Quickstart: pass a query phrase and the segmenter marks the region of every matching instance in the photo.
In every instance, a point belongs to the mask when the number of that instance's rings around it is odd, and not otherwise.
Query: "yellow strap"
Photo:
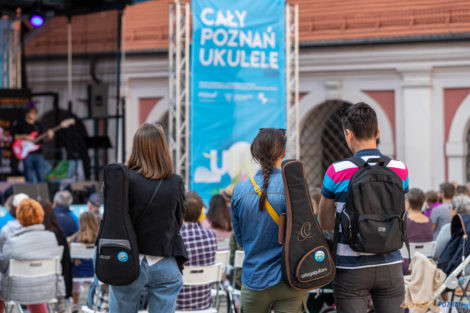
[[[279,222],[280,218],[278,214],[267,200],[266,200],[265,204],[267,211],[274,222],[279,226]],[[255,192],[261,197],[261,196],[262,193],[260,188],[256,183],[255,181],[251,176],[250,179],[254,187]]]

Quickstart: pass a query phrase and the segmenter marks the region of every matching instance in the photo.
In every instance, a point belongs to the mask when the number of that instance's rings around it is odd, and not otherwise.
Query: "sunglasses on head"
[[[282,128],[274,128],[279,131],[281,131],[285,136],[286,132],[286,129]],[[270,129],[268,128],[259,128],[259,131],[262,131],[266,129]]]

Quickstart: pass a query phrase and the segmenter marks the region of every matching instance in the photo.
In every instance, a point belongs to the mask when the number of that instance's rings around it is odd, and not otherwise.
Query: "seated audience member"
[[[232,184],[231,184],[225,188],[221,190],[220,191],[220,196],[221,194],[224,198],[227,204],[227,207],[230,208],[231,204],[231,200],[233,192],[234,185]]]
[[[438,260],[451,238],[451,223],[448,223],[442,227],[440,232],[436,239],[436,246],[434,252],[434,259]],[[453,198],[451,204],[452,204],[452,208],[450,212],[451,220],[457,214],[470,214],[470,197],[466,195],[459,195],[454,197]]]
[[[215,234],[212,230],[201,227],[198,221],[200,215],[204,204],[201,198],[197,193],[191,191],[186,193],[186,197],[184,205],[186,209],[184,217],[184,223],[181,229],[181,233],[187,253],[189,261],[185,263],[185,267],[194,266],[205,266],[214,264],[217,247],[217,239]],[[200,310],[209,307],[211,303],[211,284],[203,286],[183,286],[177,299],[177,310]]]
[[[41,206],[37,201],[30,199],[26,199],[21,202],[18,207],[16,212],[16,216],[22,228],[8,237],[3,247],[0,257],[0,268],[4,276],[8,275],[9,263],[11,259],[20,260],[42,260],[60,257],[60,250],[55,236],[52,232],[45,230],[43,223],[44,212]],[[38,302],[46,298],[52,298],[57,295],[56,290],[58,285],[56,275],[51,275],[50,280],[44,280],[44,278],[24,278],[21,281],[4,279],[2,281],[2,298],[7,298],[8,289],[10,289],[9,298],[32,303]],[[28,308],[31,313],[40,312],[47,312],[47,307],[45,303],[39,304],[29,305]],[[41,290],[40,294],[37,290]]]
[[[75,243],[94,244],[97,238],[99,229],[97,218],[93,212],[85,212],[80,215],[79,222],[79,230],[76,234],[72,235],[69,239],[70,243]],[[94,268],[92,259],[73,259],[73,277],[81,278],[94,276]],[[73,301],[74,309],[71,311],[79,311],[78,303],[80,294],[80,282],[75,283],[74,281],[73,286]]]
[[[439,201],[438,193],[433,190],[429,190],[425,195],[426,199],[426,207],[424,213],[425,216],[430,217],[433,209],[441,204]]]
[[[0,217],[0,229],[2,229],[9,221],[13,221],[15,219],[12,215],[11,213],[13,206],[14,195],[10,195],[6,200],[4,204],[5,208],[6,208],[7,212],[4,216]]]
[[[410,243],[431,242],[433,239],[432,224],[429,218],[424,215],[421,211],[423,204],[425,200],[425,195],[421,189],[416,188],[412,188],[406,196],[407,224],[407,233],[408,239]],[[403,271],[404,275],[410,274],[409,268],[409,263],[410,259],[406,258],[403,263]]]
[[[455,193],[455,188],[453,184],[446,182],[439,185],[440,191],[439,195],[442,199],[442,204],[434,208],[430,216],[433,226],[433,239],[436,239],[442,227],[446,224],[450,222],[450,211],[452,206],[451,203],[453,197]]]
[[[59,246],[63,247],[62,260],[61,258],[62,274],[65,284],[66,298],[72,298],[72,261],[70,256],[70,252],[68,244],[67,239],[61,227],[57,222],[51,202],[48,200],[41,200],[40,203],[44,211],[44,217],[43,224],[45,227],[45,229],[54,233],[57,240]]]
[[[102,214],[100,213],[101,199],[100,195],[97,193],[92,193],[87,200],[87,203],[89,212],[92,212],[95,216],[97,219],[99,225],[102,219]]]
[[[78,219],[69,208],[73,201],[73,195],[68,191],[58,191],[54,196],[54,201],[53,205],[56,218],[59,224],[67,237],[68,237],[74,234],[78,231]]]
[[[321,196],[321,189],[316,187],[314,187],[310,193],[313,206],[315,216],[318,216],[318,209]]]
[[[13,199],[12,206],[10,213],[14,219],[14,220],[9,221],[2,229],[0,233],[0,248],[1,248],[9,236],[20,229],[21,229],[21,225],[17,219],[16,218],[16,211],[19,205],[23,200],[28,199],[30,197],[23,193],[18,193],[20,194],[15,195]]]
[[[231,215],[229,208],[227,206],[226,201],[222,195],[214,195],[210,201],[209,210],[205,219],[201,221],[201,226],[207,229],[210,229],[214,231],[217,237],[218,243],[218,250],[229,250],[229,239],[232,232],[232,228]]]
[[[458,187],[457,185],[456,191],[456,195],[463,195],[461,194],[469,196],[470,194],[468,189],[467,186],[463,185],[459,185]]]

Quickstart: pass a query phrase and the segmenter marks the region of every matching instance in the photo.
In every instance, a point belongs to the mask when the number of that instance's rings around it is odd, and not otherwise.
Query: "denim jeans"
[[[37,182],[41,182],[45,181],[44,172],[44,160],[43,156],[39,153],[31,153],[23,160],[25,179],[28,182],[34,182],[34,174],[36,174],[36,176]]]
[[[176,299],[179,293],[183,283],[182,276],[174,257],[165,258],[150,267],[145,258],[141,264],[139,277],[131,284],[123,286],[110,286],[109,309],[109,313],[137,313],[138,311],[140,298],[143,291],[147,288],[148,294],[148,313],[167,313],[174,312],[176,308]]]

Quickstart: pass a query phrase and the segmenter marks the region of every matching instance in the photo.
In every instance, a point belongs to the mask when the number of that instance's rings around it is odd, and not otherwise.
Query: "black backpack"
[[[328,245],[315,217],[302,162],[297,160],[288,160],[283,162],[282,173],[286,197],[287,214],[283,213],[280,217],[267,200],[265,209],[279,227],[278,240],[284,247],[281,262],[283,280],[293,288],[300,290],[309,290],[316,289],[328,284],[334,279],[335,273],[334,261]],[[251,179],[256,191],[260,196],[261,191],[255,181]]]
[[[138,247],[136,234],[130,218],[129,209],[129,173],[126,165],[114,163],[104,166],[104,213],[96,243],[96,260],[95,271],[98,278],[101,282],[112,285],[128,285],[138,278],[140,271],[140,267]],[[142,211],[138,213],[137,221],[144,216],[147,209],[157,193],[160,186],[161,180],[156,187],[150,200]]]
[[[406,223],[407,217],[405,206],[403,183],[400,177],[391,169],[387,167],[391,159],[385,156],[378,158],[371,158],[366,161],[359,157],[353,157],[347,160],[360,167],[350,180],[344,210],[337,221],[336,237],[338,233],[338,223],[340,223],[345,242],[355,251],[369,253],[387,253],[401,249],[404,242],[409,250],[409,246],[406,231]],[[337,237],[334,242],[337,243]]]

